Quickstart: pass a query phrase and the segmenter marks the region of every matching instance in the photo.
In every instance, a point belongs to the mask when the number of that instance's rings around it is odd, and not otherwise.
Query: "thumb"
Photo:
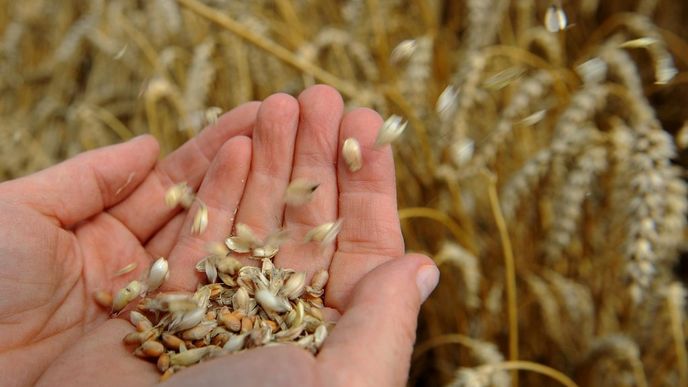
[[[67,228],[80,221],[96,214],[126,198],[143,180],[154,166],[159,152],[157,141],[151,135],[144,135],[123,143],[86,152],[49,168],[25,177],[4,183],[0,187],[0,197],[27,205],[50,217],[54,218]]]
[[[336,385],[405,385],[408,375],[409,365],[415,339],[416,324],[420,306],[436,286],[439,279],[439,271],[431,259],[420,254],[410,254],[403,257],[392,260],[378,267],[365,276],[356,286],[350,303],[328,338],[318,357],[318,361],[327,369],[328,381]]]

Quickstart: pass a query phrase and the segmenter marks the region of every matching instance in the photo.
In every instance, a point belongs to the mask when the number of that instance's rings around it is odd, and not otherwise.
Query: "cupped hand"
[[[222,116],[220,120],[163,160],[157,162],[158,146],[150,136],[139,137],[126,143],[92,151],[28,177],[0,184],[0,222],[6,232],[0,238],[0,379],[13,385],[48,384],[148,385],[156,383],[159,376],[154,366],[133,356],[120,339],[133,328],[123,319],[113,319],[91,299],[93,291],[101,289],[116,291],[132,279],[139,278],[157,256],[169,257],[171,275],[165,289],[193,290],[201,278],[192,268],[203,255],[207,241],[222,241],[239,221],[248,225],[262,237],[283,227],[290,231],[290,240],[282,246],[274,264],[312,273],[322,268],[329,269],[330,277],[324,302],[338,322],[317,357],[296,347],[284,346],[257,349],[208,361],[178,373],[167,383],[185,385],[208,385],[231,380],[233,385],[378,385],[403,384],[407,374],[419,306],[437,282],[437,270],[428,258],[405,253],[397,215],[393,159],[389,147],[378,149],[372,146],[382,119],[367,108],[344,113],[340,94],[327,86],[313,86],[296,99],[283,94],[273,95],[261,103],[248,103]],[[198,236],[190,232],[194,208],[189,213],[166,207],[162,199],[168,187],[185,180],[209,208],[208,229]],[[302,177],[320,183],[312,202],[300,207],[284,207],[283,194],[290,180]],[[303,244],[303,237],[310,228],[339,218],[345,219],[336,244],[324,252],[316,244]],[[339,153],[344,139],[354,137],[361,143],[364,167],[352,174]],[[119,268],[136,262],[137,270],[119,277],[112,276]]]

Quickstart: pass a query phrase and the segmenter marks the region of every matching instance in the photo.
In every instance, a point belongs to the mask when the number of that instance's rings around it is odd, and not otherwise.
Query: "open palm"
[[[396,209],[393,162],[390,148],[376,149],[372,146],[381,118],[370,110],[360,109],[344,114],[340,95],[329,87],[315,85],[296,99],[279,93],[260,103],[249,103],[230,112],[162,161],[157,162],[158,146],[148,135],[122,144],[90,152],[36,174],[0,185],[0,223],[5,231],[0,240],[0,378],[12,385],[47,384],[151,385],[158,380],[157,370],[150,364],[132,356],[120,341],[132,328],[125,320],[113,319],[93,302],[92,293],[99,289],[116,290],[132,279],[139,278],[156,256],[169,257],[171,276],[164,288],[193,290],[200,278],[193,270],[207,242],[224,240],[236,222],[246,223],[262,237],[284,226],[291,234],[275,260],[275,265],[310,272],[329,267],[330,275],[325,301],[335,319],[342,316],[317,358],[295,347],[269,347],[220,358],[188,369],[169,380],[171,384],[209,384],[233,378],[235,384],[340,384],[355,382],[398,384],[405,380],[421,295],[415,284],[416,273],[435,271],[429,259],[419,256],[402,257],[404,250]],[[190,234],[192,215],[165,207],[162,199],[167,188],[184,180],[199,191],[197,195],[209,208],[209,228],[201,235]],[[345,219],[335,247],[324,252],[315,245],[300,242],[311,227],[340,218]],[[300,207],[284,207],[283,193],[291,179],[306,178],[320,183],[312,202]],[[362,145],[364,168],[351,174],[338,151],[347,137],[355,137]],[[113,278],[116,269],[137,262],[135,272]]]

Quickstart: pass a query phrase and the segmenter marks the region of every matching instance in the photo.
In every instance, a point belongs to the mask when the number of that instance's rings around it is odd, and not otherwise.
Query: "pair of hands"
[[[357,109],[345,114],[341,97],[333,88],[314,85],[295,99],[282,93],[238,107],[164,159],[158,161],[159,146],[151,136],[142,136],[121,144],[88,152],[36,174],[0,184],[0,311],[0,379],[3,385],[117,385],[140,386],[155,384],[160,376],[154,366],[133,356],[120,340],[133,329],[124,319],[109,319],[108,312],[97,306],[91,295],[97,289],[117,290],[141,275],[158,255],[169,258],[171,277],[162,290],[194,290],[199,278],[193,269],[208,241],[221,241],[231,232],[234,222],[246,223],[263,236],[283,226],[290,230],[292,240],[284,244],[274,264],[310,273],[329,267],[330,275],[325,301],[331,316],[338,321],[317,357],[293,346],[261,348],[204,362],[171,377],[167,385],[207,385],[229,381],[236,385],[402,385],[406,380],[420,305],[437,284],[438,272],[431,260],[421,255],[405,255],[397,214],[394,167],[390,148],[375,149],[372,145],[383,120],[372,110]],[[163,199],[167,187],[186,180],[209,209],[208,229],[201,235],[190,234],[193,213],[166,208]],[[341,216],[345,220],[335,247],[323,254],[316,247],[299,243],[308,229]],[[300,207],[284,207],[282,195],[290,179],[305,178],[321,183],[312,202]],[[339,152],[345,137],[359,139],[365,167],[351,174]],[[113,272],[133,262],[138,263],[136,272],[113,278]]]

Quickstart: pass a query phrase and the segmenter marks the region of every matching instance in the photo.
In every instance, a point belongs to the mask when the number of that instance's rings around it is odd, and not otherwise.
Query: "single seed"
[[[309,294],[310,297],[308,297],[308,303],[312,306],[318,308],[322,308],[324,307],[323,303],[322,298],[319,298],[324,294],[324,290],[319,290],[321,291],[316,291]]]
[[[449,149],[450,153],[450,157],[457,167],[461,167],[465,165],[472,159],[474,151],[475,145],[474,141],[468,138],[466,138],[457,140],[454,144],[450,145]]]
[[[382,126],[379,130],[375,143],[375,147],[381,147],[391,143],[399,137],[403,132],[407,126],[407,122],[400,117],[396,115],[392,115],[384,122]]]
[[[232,299],[232,305],[235,310],[240,310],[244,311],[247,309],[249,301],[249,295],[246,289],[242,287],[235,293]]]
[[[206,109],[204,113],[204,117],[206,122],[211,125],[213,125],[218,122],[219,117],[222,113],[222,109],[219,107],[211,107],[207,109]]]
[[[317,272],[314,275],[311,282],[311,288],[315,289],[316,291],[324,289],[325,286],[329,278],[329,274],[326,270],[322,269]]]
[[[337,221],[325,223],[315,227],[307,232],[304,238],[304,242],[315,241],[320,242],[324,246],[328,245],[334,242],[342,227],[343,219],[338,219]]]
[[[217,334],[212,338],[211,343],[213,345],[215,345],[219,347],[223,347],[228,341],[232,335],[228,332],[222,332]]]
[[[116,295],[113,301],[112,306],[112,312],[116,313],[122,310],[123,308],[137,297],[139,296],[143,288],[140,282],[135,280],[131,282],[124,288],[119,291]]]
[[[435,108],[436,111],[442,120],[447,120],[456,107],[456,101],[458,97],[459,91],[452,85],[448,85],[443,91],[438,98]]]
[[[660,42],[656,39],[651,37],[642,37],[640,38],[634,39],[626,41],[620,44],[619,47],[624,48],[645,48]]]
[[[199,206],[194,217],[191,229],[191,233],[198,235],[204,232],[207,227],[208,223],[208,208],[204,203],[199,201]]]
[[[233,236],[225,239],[225,244],[229,250],[241,254],[250,252],[251,248],[250,244],[246,241],[242,239],[237,236]]]
[[[216,282],[218,273],[213,259],[205,259],[204,269],[208,282],[212,284]]]
[[[206,250],[210,255],[218,257],[223,257],[229,254],[230,252],[227,247],[223,244],[218,242],[209,242],[206,246]]]
[[[165,196],[165,202],[168,207],[173,208],[181,204],[184,208],[188,208],[194,200],[194,196],[192,191],[190,187],[184,182],[172,186],[166,193]]]
[[[158,359],[157,364],[157,368],[158,368],[160,372],[166,372],[170,365],[170,355],[166,353],[162,353]]]
[[[135,326],[136,330],[139,332],[145,332],[151,330],[153,327],[152,323],[149,321],[139,321]]]
[[[656,79],[655,84],[662,85],[666,84],[674,78],[678,73],[678,71],[675,66],[671,55],[667,54],[662,54],[655,62],[655,77]]]
[[[231,256],[225,256],[216,259],[215,264],[219,272],[231,275],[235,275],[239,270],[243,266],[238,260]]]
[[[307,324],[303,323],[286,330],[281,331],[275,334],[275,338],[284,341],[291,341],[295,339],[300,336]]]
[[[206,347],[190,349],[186,351],[177,354],[173,354],[170,359],[170,364],[174,366],[174,365],[183,366],[189,366],[197,363],[210,353],[210,352],[214,347],[210,346],[206,346]]]
[[[319,320],[324,320],[324,316],[321,309],[316,307],[311,307],[310,309],[309,307],[308,313],[315,318]]]
[[[245,316],[244,316],[241,321],[241,332],[244,333],[248,332],[249,331],[253,328],[253,323],[250,318],[251,317]]]
[[[304,179],[295,179],[287,187],[284,197],[285,204],[292,206],[299,206],[307,203],[312,200],[315,191],[318,187],[319,183]]]
[[[342,149],[343,157],[348,167],[351,172],[355,172],[361,169],[363,163],[362,160],[361,148],[359,142],[354,138],[347,138],[344,142]]]
[[[251,227],[246,224],[242,223],[237,223],[235,227],[236,235],[247,243],[252,247],[261,244],[260,240],[255,234]]]
[[[506,69],[501,71],[500,71],[493,75],[488,78],[481,83],[483,87],[489,90],[500,90],[504,88],[518,80],[526,71],[523,67],[510,67]]]
[[[564,30],[567,26],[567,17],[565,13],[561,7],[557,5],[553,4],[548,7],[545,15],[545,19],[544,23],[546,28],[549,32],[556,32]]]
[[[410,39],[401,41],[392,51],[390,58],[390,63],[398,63],[404,61],[408,59],[412,56],[415,51],[417,47],[417,43],[415,39]]]
[[[114,60],[120,60],[125,54],[127,50],[128,46],[128,44],[125,44],[113,57]]]
[[[129,315],[129,320],[133,326],[138,326],[140,322],[144,321],[152,325],[150,321],[146,316],[141,313],[137,311],[131,311]]]
[[[102,290],[98,290],[93,293],[93,295],[94,299],[98,305],[99,305],[105,308],[111,308],[112,306],[113,298],[110,292],[109,292]]]
[[[167,368],[167,370],[162,374],[160,378],[160,382],[163,382],[169,379],[174,373],[174,368]]]
[[[233,287],[237,286],[237,284],[233,277],[231,275],[223,273],[224,272],[220,272],[219,271],[218,276],[222,282],[223,283],[228,286]]]
[[[199,340],[203,338],[211,332],[217,325],[217,323],[213,321],[205,321],[195,327],[185,331],[182,334],[182,338],[186,340]]]
[[[298,273],[293,273],[285,283],[283,287],[279,290],[279,294],[291,300],[297,299],[304,292],[306,284],[306,272],[296,272]]]
[[[184,313],[178,314],[174,321],[168,325],[168,329],[175,331],[180,331],[184,330],[189,329],[199,324],[202,320],[205,314],[205,310],[203,308],[199,308],[192,311]]]
[[[273,295],[269,290],[265,289],[261,289],[256,292],[255,299],[264,309],[278,313],[281,313],[289,311],[291,307],[287,301],[280,297]]]
[[[174,350],[179,350],[180,346],[183,344],[183,340],[172,334],[168,333],[163,333],[162,336],[162,341],[165,346],[169,349]]]
[[[231,352],[235,352],[240,350],[244,347],[248,334],[246,333],[236,335],[232,335],[223,347],[224,350]]]
[[[148,357],[157,357],[161,355],[165,350],[164,346],[160,342],[154,341],[146,341],[141,345],[141,349],[143,354]]]
[[[142,342],[142,338],[140,333],[138,332],[130,332],[123,338],[123,342],[126,344],[139,344]]]
[[[222,313],[218,316],[218,320],[228,329],[234,332],[238,332],[241,328],[242,324],[241,323],[241,319],[237,317],[234,313],[227,311]]]
[[[607,72],[607,63],[599,58],[595,57],[577,66],[576,67],[576,71],[581,77],[586,84],[594,84],[602,82],[606,76]]]
[[[519,126],[525,127],[529,127],[534,125],[538,123],[543,120],[546,115],[547,111],[548,110],[540,110],[524,118],[520,121],[518,123]]]
[[[116,272],[112,275],[116,277],[119,276],[126,274],[132,271],[137,267],[137,263],[134,262],[127,265],[116,271]]]
[[[140,333],[141,342],[143,342],[156,339],[160,334],[160,330],[156,328],[152,329],[150,329],[146,331]]]
[[[264,243],[259,246],[254,248],[251,252],[254,259],[273,258],[278,252],[280,247],[288,238],[289,232],[285,230],[280,230],[269,235],[266,239]]]
[[[279,328],[278,324],[274,321],[270,320],[265,320],[263,323],[269,327],[271,332],[274,333],[279,329]]]
[[[323,323],[316,328],[314,335],[314,341],[315,345],[319,348],[323,343],[327,336],[328,332],[327,328]]]
[[[162,284],[165,281],[169,278],[169,266],[167,260],[163,257],[159,257],[151,266],[146,283],[147,289],[149,292],[157,290]]]

